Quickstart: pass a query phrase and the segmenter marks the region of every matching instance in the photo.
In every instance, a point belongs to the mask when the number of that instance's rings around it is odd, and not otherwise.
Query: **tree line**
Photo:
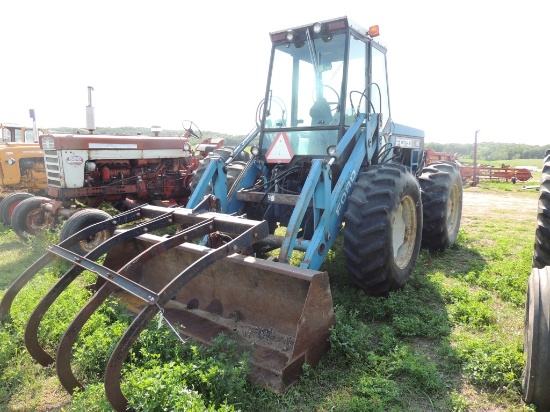
[[[536,145],[519,144],[511,143],[501,143],[483,142],[477,144],[477,157],[481,159],[490,160],[537,159],[541,159],[545,157],[546,150],[550,149],[550,144],[542,146]],[[459,158],[474,158],[474,144],[444,143],[426,143],[426,147],[438,152],[444,152],[457,153]]]

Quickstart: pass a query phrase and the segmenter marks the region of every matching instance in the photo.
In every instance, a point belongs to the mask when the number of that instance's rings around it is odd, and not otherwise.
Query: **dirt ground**
[[[519,196],[516,194],[496,193],[486,193],[473,188],[464,191],[463,196],[463,209],[462,213],[463,219],[474,216],[479,217],[502,216],[503,213],[508,212],[519,220],[533,218],[535,223],[538,204],[538,196]]]

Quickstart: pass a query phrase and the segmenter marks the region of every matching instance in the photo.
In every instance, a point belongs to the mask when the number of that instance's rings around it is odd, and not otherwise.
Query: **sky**
[[[427,142],[452,143],[472,143],[478,129],[478,142],[523,143],[537,145],[550,144],[550,131],[543,126],[550,112],[550,68],[547,0],[461,0],[394,0],[372,1],[280,0],[276,1],[224,0],[197,1],[171,0],[19,0],[1,2],[0,45],[0,122],[32,125],[28,109],[35,109],[38,128],[85,127],[89,85],[93,87],[92,98],[96,127],[148,126],[159,125],[165,129],[181,129],[182,120],[192,120],[201,130],[240,135],[254,128],[256,108],[264,95],[271,47],[269,33],[319,21],[346,16],[366,28],[377,23],[381,34],[376,40],[387,48],[391,111],[394,122],[424,130]]]

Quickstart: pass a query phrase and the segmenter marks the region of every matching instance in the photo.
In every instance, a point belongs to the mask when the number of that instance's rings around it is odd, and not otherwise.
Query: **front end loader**
[[[377,26],[364,30],[345,17],[271,33],[272,50],[265,96],[258,108],[257,125],[229,155],[211,154],[196,171],[190,198],[185,208],[142,206],[91,226],[54,245],[9,288],[0,304],[0,316],[7,321],[15,296],[40,269],[58,257],[73,264],[33,311],[24,338],[30,354],[44,366],[55,362],[60,382],[71,393],[81,385],[71,369],[71,354],[79,332],[93,312],[112,294],[130,302],[137,315],[110,355],[105,374],[106,396],[116,410],[124,411],[128,404],[120,386],[122,365],[136,339],[158,313],[183,340],[187,336],[207,344],[221,332],[237,340],[240,349],[251,352],[250,380],[280,393],[297,381],[304,363],[315,364],[328,349],[328,339],[335,320],[328,274],[320,269],[338,235],[343,232],[345,265],[352,285],[374,295],[384,295],[403,286],[409,280],[421,246],[438,251],[453,245],[458,236],[462,206],[462,183],[456,165],[442,161],[426,165],[422,131],[395,123],[391,117],[385,48],[373,40],[378,35]],[[41,319],[59,295],[85,269],[98,275],[97,290],[68,327],[54,356],[41,347],[36,336]],[[123,225],[113,236],[85,255],[74,252],[71,245],[96,232]],[[154,230],[174,226],[175,235],[154,235]],[[252,158],[242,162],[238,156],[247,148]]]

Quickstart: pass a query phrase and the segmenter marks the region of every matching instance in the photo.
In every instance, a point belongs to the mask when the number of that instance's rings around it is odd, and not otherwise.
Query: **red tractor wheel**
[[[25,193],[13,193],[5,197],[0,203],[0,222],[1,222],[7,225],[11,225],[11,220],[13,212],[16,206],[23,200],[33,196],[32,194],[24,192]]]
[[[45,230],[52,229],[57,222],[56,216],[42,208],[41,204],[43,200],[48,200],[47,198],[35,196],[24,200],[14,209],[12,216],[12,227],[15,233],[23,240],[28,240],[28,235],[34,235]]]

